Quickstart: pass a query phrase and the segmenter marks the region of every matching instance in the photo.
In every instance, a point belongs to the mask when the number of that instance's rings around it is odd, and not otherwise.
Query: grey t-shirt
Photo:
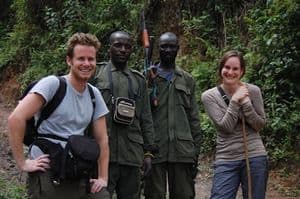
[[[61,137],[67,138],[71,135],[83,135],[84,131],[92,119],[94,121],[108,113],[108,110],[103,99],[101,94],[97,88],[92,86],[94,92],[95,98],[95,108],[93,117],[92,118],[93,110],[93,106],[90,94],[87,86],[83,93],[81,93],[74,89],[69,81],[65,76],[67,85],[66,92],[65,96],[62,101],[48,119],[43,121],[37,131],[41,134],[52,134],[57,135]],[[49,76],[42,79],[31,89],[30,93],[37,93],[41,95],[45,100],[47,104],[53,97],[55,93],[59,86],[59,81],[57,77],[53,76]],[[31,149],[30,155],[33,159],[37,157],[42,154],[41,150],[36,146],[33,145]],[[64,148],[65,142],[53,139],[49,139],[55,143],[60,143]],[[40,114],[40,112],[35,115],[36,121]]]

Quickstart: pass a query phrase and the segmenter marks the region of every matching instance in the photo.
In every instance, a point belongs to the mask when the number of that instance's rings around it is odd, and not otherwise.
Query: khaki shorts
[[[104,187],[100,192],[94,193],[96,194],[86,192],[87,187],[86,184],[86,180],[66,180],[59,185],[53,184],[51,180],[50,172],[37,172],[33,173],[29,173],[27,183],[28,195],[30,199],[65,199],[69,198],[76,199],[109,199],[110,197],[109,192]]]

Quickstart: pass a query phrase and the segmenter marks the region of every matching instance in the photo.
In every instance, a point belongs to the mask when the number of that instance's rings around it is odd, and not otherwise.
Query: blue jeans
[[[240,160],[238,161],[229,161],[217,162],[214,166],[214,174],[213,185],[211,193],[211,199],[235,199],[240,183],[242,186],[243,199],[248,199],[248,185],[247,181],[246,160]],[[253,199],[265,199],[265,193],[267,184],[268,174],[268,165],[266,156],[260,156],[258,157],[254,157],[249,159],[250,165],[251,178],[252,182],[252,195]]]

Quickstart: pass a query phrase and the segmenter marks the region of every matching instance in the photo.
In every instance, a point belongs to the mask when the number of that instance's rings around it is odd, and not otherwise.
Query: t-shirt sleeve
[[[97,88],[93,87],[93,89],[95,96],[96,103],[95,110],[93,118],[93,122],[94,121],[100,118],[101,117],[106,115],[109,111],[100,92]]]
[[[40,95],[45,99],[46,103],[46,104],[52,99],[55,94],[55,93],[59,86],[59,80],[56,76],[52,75],[43,78],[35,84],[33,88],[31,89],[29,93],[36,93]]]

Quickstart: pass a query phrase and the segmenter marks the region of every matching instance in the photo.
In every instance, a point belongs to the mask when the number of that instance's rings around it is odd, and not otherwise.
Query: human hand
[[[247,86],[243,83],[241,83],[239,87],[235,92],[232,97],[232,100],[237,102],[240,103],[247,97],[249,96],[249,92]]]
[[[250,100],[249,96],[247,96],[241,100],[240,103],[241,104],[243,105],[244,104],[248,102],[249,100],[250,102]]]
[[[48,170],[50,167],[49,163],[50,163],[49,155],[48,154],[44,154],[32,160],[30,159],[26,159],[24,163],[21,167],[22,172],[23,171],[30,172],[41,171],[45,172],[47,168]]]
[[[91,193],[95,193],[100,191],[103,187],[107,187],[107,181],[102,178],[97,178],[99,179],[90,179],[91,187]]]
[[[195,179],[197,175],[199,170],[198,167],[198,163],[199,155],[196,155],[194,159],[194,163],[192,163],[191,167],[192,175],[193,179]]]
[[[152,160],[150,156],[146,156],[144,159],[143,166],[142,165],[143,177],[144,177],[148,175],[152,167]]]

